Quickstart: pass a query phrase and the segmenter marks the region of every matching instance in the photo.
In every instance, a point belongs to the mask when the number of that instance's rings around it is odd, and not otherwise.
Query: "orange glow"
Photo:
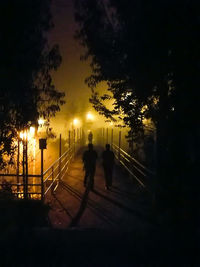
[[[35,127],[31,126],[29,130],[31,136],[34,136],[35,134]]]
[[[94,120],[94,115],[90,114],[92,113],[87,113],[87,116],[86,116],[88,120]]]
[[[39,126],[42,126],[44,123],[44,119],[40,118],[38,121]]]
[[[20,132],[20,137],[22,140],[26,140],[28,137],[27,133],[25,132]]]
[[[76,126],[79,122],[79,120],[75,118],[73,121],[73,125]]]

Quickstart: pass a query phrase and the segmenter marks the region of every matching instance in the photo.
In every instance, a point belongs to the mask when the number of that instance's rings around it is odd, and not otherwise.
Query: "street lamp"
[[[94,115],[89,112],[88,112],[86,116],[87,120],[94,120]]]
[[[77,126],[79,122],[79,121],[76,117],[73,121],[73,126]]]
[[[38,121],[39,126],[42,127],[45,121],[43,120],[45,119],[39,118]]]

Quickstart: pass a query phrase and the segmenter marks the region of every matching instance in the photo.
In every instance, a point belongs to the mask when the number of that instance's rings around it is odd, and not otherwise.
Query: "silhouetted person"
[[[105,187],[108,191],[109,189],[109,187],[112,186],[112,178],[114,163],[114,154],[110,149],[110,145],[108,144],[106,144],[106,149],[102,154],[103,164],[105,180]]]
[[[89,144],[92,144],[93,136],[92,132],[90,131],[88,135],[88,140]]]
[[[88,150],[83,153],[83,157],[82,158],[84,165],[85,173],[84,182],[84,186],[86,186],[88,182],[88,178],[89,180],[90,189],[93,190],[94,186],[94,178],[96,167],[97,153],[94,149],[93,151],[93,146],[92,144],[88,144]]]

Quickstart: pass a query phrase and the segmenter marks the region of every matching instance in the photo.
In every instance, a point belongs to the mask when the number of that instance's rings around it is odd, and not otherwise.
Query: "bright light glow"
[[[22,140],[24,135],[23,132],[20,132],[20,137]]]
[[[22,140],[26,140],[28,136],[26,132],[20,132],[20,137]]]
[[[35,132],[35,127],[31,126],[29,130],[30,131],[30,135],[33,136],[34,136]]]
[[[44,119],[40,118],[38,121],[39,126],[42,126],[44,123]]]
[[[93,120],[94,118],[94,117],[91,113],[87,113],[87,119],[89,120]]]
[[[79,122],[79,120],[75,118],[73,121],[73,125],[76,126]]]

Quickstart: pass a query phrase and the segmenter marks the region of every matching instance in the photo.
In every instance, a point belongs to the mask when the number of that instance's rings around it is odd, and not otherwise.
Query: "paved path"
[[[58,228],[65,229],[69,227],[106,229],[119,230],[132,230],[141,231],[150,226],[149,217],[149,208],[151,204],[150,196],[145,191],[138,183],[134,181],[116,165],[114,169],[113,185],[110,191],[105,190],[105,181],[100,156],[102,152],[102,148],[98,148],[97,150],[99,157],[96,170],[94,187],[94,191],[90,191],[83,186],[83,180],[84,174],[82,160],[81,161],[82,150],[72,162],[66,175],[56,191],[55,196],[50,199],[51,210],[49,214],[50,222],[54,228]]]

